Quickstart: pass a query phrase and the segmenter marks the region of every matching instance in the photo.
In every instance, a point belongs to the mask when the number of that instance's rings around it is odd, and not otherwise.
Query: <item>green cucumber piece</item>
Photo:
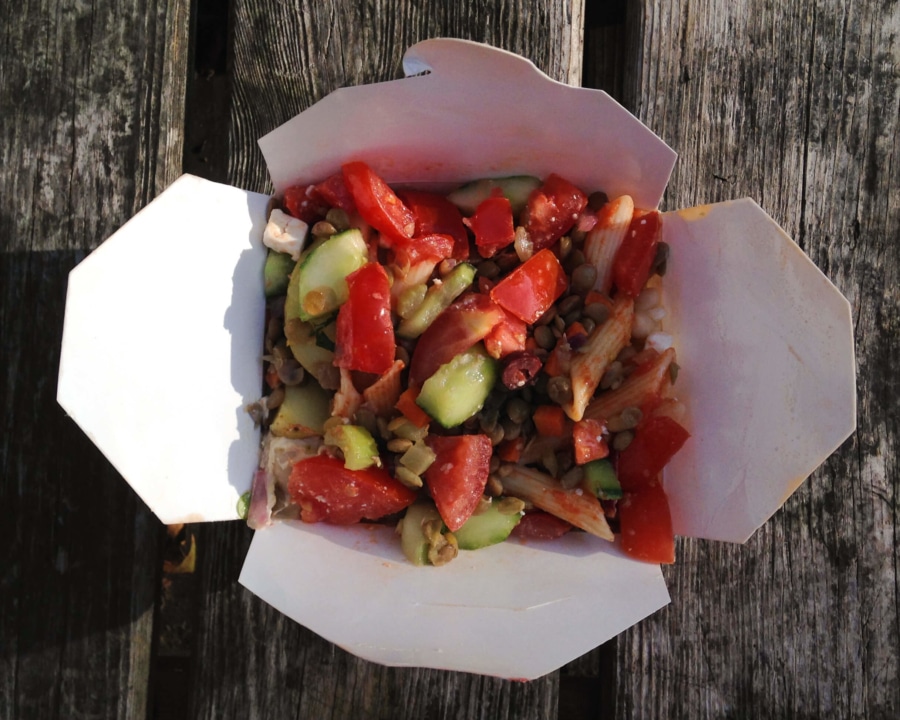
[[[269,250],[264,267],[264,282],[265,296],[269,298],[283,294],[287,291],[290,275],[296,264],[289,254]]]
[[[367,429],[361,426],[349,425],[338,425],[331,427],[325,432],[324,439],[325,444],[337,446],[342,451],[344,458],[344,467],[350,470],[359,470],[381,464],[377,446],[373,437]]]
[[[286,302],[285,313],[286,320],[295,317],[305,320],[321,318],[333,313],[348,298],[347,276],[368,262],[368,249],[360,231],[354,228],[332,236],[310,251],[298,264],[291,276]],[[316,296],[309,296],[310,292],[315,292]]]
[[[623,492],[611,462],[605,459],[599,459],[587,463],[583,466],[584,476],[584,481],[588,490],[601,499],[616,500],[623,497]]]
[[[482,179],[471,182],[450,193],[447,197],[453,203],[467,216],[474,214],[479,204],[490,196],[495,188],[499,188],[502,193],[510,202],[512,209],[513,216],[517,217],[525,207],[529,195],[542,184],[539,178],[531,176],[522,175],[500,178]]]
[[[330,417],[330,406],[332,394],[321,388],[317,382],[308,381],[300,385],[285,387],[285,396],[270,427],[272,435],[296,439],[300,439],[323,434],[325,421]]]
[[[285,321],[285,336],[289,347],[294,357],[306,371],[318,380],[333,367],[334,352],[319,344],[317,332],[311,323],[305,322],[296,317]]]
[[[460,263],[448,275],[443,278],[441,283],[432,285],[428,290],[420,305],[401,322],[397,329],[397,334],[405,338],[411,339],[419,337],[435,319],[444,310],[473,283],[476,272],[474,267],[467,263]]]
[[[459,548],[465,550],[474,550],[502,542],[506,539],[519,522],[523,514],[519,512],[506,514],[500,512],[498,500],[494,499],[486,510],[479,514],[470,516],[465,522],[455,533]]]
[[[429,564],[428,555],[430,543],[423,530],[423,523],[433,521],[442,522],[439,513],[432,502],[419,501],[407,508],[406,512],[400,523],[400,541],[403,552],[407,559],[415,565],[422,566]]]
[[[481,342],[469,350],[459,354],[450,361],[440,366],[436,372],[424,382],[416,401],[420,407],[445,428],[452,428],[462,423],[480,410],[496,382],[498,371],[498,362],[488,355]]]

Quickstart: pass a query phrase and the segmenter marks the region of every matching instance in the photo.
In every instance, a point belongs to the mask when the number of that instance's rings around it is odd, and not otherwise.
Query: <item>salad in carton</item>
[[[656,209],[675,160],[673,151],[604,93],[555,83],[519,56],[472,42],[438,39],[412,46],[404,58],[405,79],[336,91],[260,141],[275,188],[275,200],[184,175],[70,274],[58,400],[164,522],[247,519],[257,531],[239,581],[276,608],[338,645],[373,662],[441,668],[520,678],[536,678],[593,648],[669,602],[658,563],[674,560],[673,534],[743,543],[855,427],[855,373],[849,304],[788,236],[750,199],[660,214]],[[549,124],[543,107],[568,108]]]

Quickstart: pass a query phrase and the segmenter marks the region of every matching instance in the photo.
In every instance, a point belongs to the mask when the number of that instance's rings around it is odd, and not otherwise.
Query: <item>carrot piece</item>
[[[505,462],[516,463],[520,460],[522,452],[524,448],[524,438],[518,437],[513,440],[504,440],[499,443],[495,451],[500,460]]]
[[[565,435],[566,427],[566,415],[561,407],[554,405],[541,405],[536,408],[533,417],[536,429],[539,435],[561,437]]]
[[[416,400],[418,393],[412,388],[407,388],[400,396],[395,406],[408,420],[418,427],[424,427],[430,423],[431,419],[429,415],[417,405]]]

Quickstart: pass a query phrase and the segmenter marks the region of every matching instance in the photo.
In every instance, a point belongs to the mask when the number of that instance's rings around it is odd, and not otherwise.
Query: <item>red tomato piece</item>
[[[451,531],[457,531],[472,514],[482,497],[488,478],[492,447],[489,436],[481,434],[475,435],[443,436],[429,435],[426,442],[436,455],[436,459],[426,471],[424,478],[440,515],[444,522]]]
[[[301,507],[301,519],[306,522],[322,521],[341,525],[357,523],[363,519],[374,520],[401,511],[415,501],[417,493],[396,480],[383,468],[372,467],[362,470],[347,470],[342,460],[324,455],[320,455],[299,461],[294,465],[288,485],[290,496]]]
[[[573,430],[573,438],[576,464],[581,465],[599,459],[607,457],[609,453],[609,447],[603,436],[605,428],[604,424],[597,420],[585,418],[575,423]]]
[[[496,359],[500,359],[514,352],[525,350],[527,338],[527,324],[507,311],[503,311],[501,320],[483,340],[488,353]]]
[[[535,510],[525,514],[514,529],[513,534],[522,539],[533,539],[550,540],[557,539],[571,530],[573,526],[569,523],[547,512]]]
[[[635,430],[634,440],[618,455],[616,466],[617,476],[624,491],[635,491],[645,486],[656,478],[665,466],[683,445],[690,436],[687,430],[671,418],[666,416],[652,416],[640,424]]]
[[[315,192],[315,185],[296,185],[285,190],[282,203],[285,211],[292,216],[302,220],[308,224],[312,224],[322,217],[327,213],[328,207]]]
[[[435,234],[451,236],[453,243],[452,254],[444,255],[459,260],[466,260],[469,255],[469,245],[468,234],[464,225],[462,216],[458,208],[443,196],[428,192],[420,191],[402,191],[399,196],[412,212],[415,218],[416,227],[415,234],[418,236]]]
[[[562,266],[552,251],[544,249],[534,255],[498,283],[491,291],[491,298],[499,305],[526,323],[533,324],[562,294],[567,289],[568,279]]]
[[[349,213],[355,212],[356,208],[353,198],[346,184],[342,173],[336,173],[314,187],[314,193],[329,207],[342,209]]]
[[[654,211],[642,214],[635,213],[624,239],[614,258],[612,271],[613,283],[618,291],[629,297],[635,297],[640,293],[647,281],[661,234],[660,212]]]
[[[470,293],[454,303],[440,314],[420,336],[411,359],[409,381],[412,386],[418,387],[433,374],[439,367],[485,338],[503,318],[503,310],[491,301],[488,296],[476,293]]]
[[[478,205],[474,214],[462,221],[474,232],[476,245],[481,256],[487,258],[492,257],[501,249],[513,243],[515,236],[515,230],[510,201],[500,193],[487,198]]]
[[[395,262],[402,268],[406,268],[416,265],[420,262],[429,262],[436,263],[453,255],[454,249],[454,241],[450,235],[442,234],[429,234],[414,237],[410,239],[394,240],[388,243],[393,250]]]
[[[551,174],[542,185],[530,194],[520,221],[528,233],[535,251],[549,247],[573,227],[587,204],[587,196],[578,188],[563,178],[555,174]]]
[[[654,563],[671,564],[675,560],[674,536],[669,505],[664,490],[658,480],[654,479],[638,492],[626,492],[624,498],[617,503],[623,551],[636,559]]]
[[[372,261],[350,274],[347,278],[349,293],[347,301],[340,307],[337,320],[334,364],[340,367],[379,375],[389,370],[395,360],[396,346],[390,308],[390,283],[384,267]]]
[[[359,161],[343,164],[342,169],[343,177],[358,210],[363,219],[380,232],[391,238],[402,240],[411,238],[415,231],[415,219],[412,213],[381,177],[376,174],[366,163]]]

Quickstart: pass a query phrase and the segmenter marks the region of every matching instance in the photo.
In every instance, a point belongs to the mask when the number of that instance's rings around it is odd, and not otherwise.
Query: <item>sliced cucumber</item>
[[[270,431],[274,436],[300,439],[322,434],[324,423],[330,416],[331,393],[321,388],[317,382],[308,381],[300,385],[285,387],[285,396],[270,427]]]
[[[498,178],[476,180],[465,185],[452,192],[447,196],[465,215],[469,216],[473,214],[481,202],[489,197],[495,188],[499,188],[505,197],[509,200],[512,207],[513,216],[517,217],[525,207],[529,194],[543,183],[536,177],[523,175]]]
[[[448,275],[443,278],[441,283],[432,285],[428,290],[420,305],[403,320],[397,329],[397,334],[405,338],[411,339],[419,337],[435,319],[446,308],[473,283],[475,276],[475,270],[473,266],[467,263],[460,263]]]
[[[367,429],[361,426],[349,425],[338,425],[331,427],[324,433],[324,444],[338,446],[344,455],[344,466],[350,470],[359,470],[381,464],[377,446],[373,437]]]
[[[502,542],[507,538],[521,519],[523,513],[519,512],[508,514],[500,513],[499,504],[495,499],[484,512],[471,516],[455,533],[460,550],[474,550]]]
[[[584,476],[584,482],[588,490],[601,499],[616,500],[623,497],[623,492],[612,465],[606,458],[589,462],[583,466]]]
[[[317,379],[321,381],[324,372],[328,372],[333,366],[334,353],[317,342],[317,333],[315,328],[309,323],[296,317],[286,321],[285,326],[285,335],[288,346],[295,358],[307,372]]]
[[[298,264],[291,276],[286,301],[285,314],[286,320],[296,316],[303,320],[309,320],[323,318],[336,310],[348,298],[347,276],[368,262],[368,250],[360,230],[353,228],[329,238],[309,252]]]
[[[427,522],[442,522],[439,514],[433,503],[425,501],[419,501],[408,507],[400,523],[401,547],[408,560],[415,565],[423,566],[429,563],[428,557],[430,542],[423,529],[423,524]]]
[[[440,366],[438,370],[424,382],[416,401],[420,407],[445,428],[452,428],[462,423],[481,409],[497,379],[497,362],[487,354],[482,344],[480,343],[469,350],[457,355],[449,362]]]
[[[264,280],[265,296],[269,298],[285,293],[288,287],[290,274],[297,263],[287,254],[269,250],[266,259],[264,269]]]

